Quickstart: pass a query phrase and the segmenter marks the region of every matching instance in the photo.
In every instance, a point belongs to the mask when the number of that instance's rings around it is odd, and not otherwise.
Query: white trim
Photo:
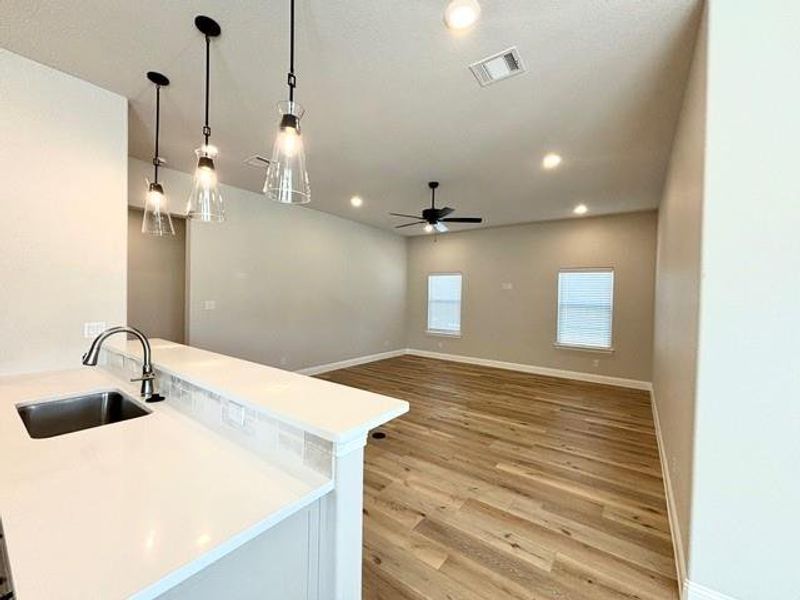
[[[651,390],[651,382],[574,371],[563,370],[559,369],[473,357],[435,352],[415,349],[407,349],[406,353],[417,356],[490,367],[573,380],[589,382],[642,390]]]
[[[337,458],[345,456],[366,446],[367,440],[367,435],[366,433],[362,436],[346,442],[334,445],[334,454]]]
[[[331,363],[303,368],[296,371],[297,373],[311,376],[349,367],[401,356],[408,352],[404,349],[398,349],[392,351],[357,357]]]
[[[433,336],[439,336],[453,338],[461,338],[462,336],[461,331],[432,330],[428,329],[425,332],[426,335]]]
[[[322,499],[310,505],[307,515],[308,521],[308,532],[307,585],[307,596],[306,600],[320,600],[320,585],[322,580],[320,566],[321,529],[320,518]]]
[[[615,351],[613,347],[596,347],[584,345],[570,344],[563,344],[556,342],[552,345],[559,350],[571,350],[583,352],[606,354],[613,354]]]
[[[306,375],[315,375],[349,367],[406,355],[411,355],[463,363],[471,364],[560,378],[615,386],[648,391],[652,391],[652,384],[646,381],[615,377],[575,371],[571,371],[526,364],[516,363],[415,349],[400,349],[392,351],[348,359],[332,363],[304,368],[295,372]]]
[[[451,272],[428,272],[426,280],[426,335],[442,335],[450,337],[461,337],[461,330],[463,319],[463,297],[464,273],[457,271]],[[460,277],[459,298],[458,304],[459,310],[459,330],[438,330],[430,328],[430,285],[431,277],[436,277],[439,276],[456,276]]]
[[[683,600],[737,600],[731,596],[721,593],[686,579],[683,584],[682,595]]]
[[[667,509],[678,579],[680,586],[680,592],[682,600],[689,600],[690,596],[687,587],[690,583],[687,578],[687,567],[683,550],[681,530],[679,524],[676,503],[668,467],[669,463],[667,458],[654,391],[652,385],[650,390],[651,408],[653,417],[663,481],[664,485]]]
[[[675,497],[668,468],[668,461],[661,428],[654,390],[651,386],[650,392],[651,396],[651,403],[658,448],[667,502],[667,508],[677,570],[678,581],[681,582],[680,589],[681,600],[736,600],[734,597],[721,593],[689,580],[687,574],[687,565],[683,550],[681,530],[679,526],[677,508],[675,504]]]
[[[556,277],[556,312],[555,337],[554,346],[563,349],[572,349],[589,350],[614,353],[615,307],[617,278],[614,266],[611,267],[574,267],[560,268]],[[609,346],[605,348],[601,347],[600,348],[577,344],[571,344],[563,343],[559,341],[561,311],[561,273],[610,273],[612,281],[611,292],[611,310],[610,339]]]

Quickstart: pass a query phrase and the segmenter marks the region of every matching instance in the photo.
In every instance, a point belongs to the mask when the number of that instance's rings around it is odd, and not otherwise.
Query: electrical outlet
[[[501,289],[504,290],[512,290],[513,288],[513,283],[509,282],[505,282],[501,284]]]
[[[106,321],[99,321],[97,322],[85,322],[83,326],[83,337],[87,339],[93,339],[103,332],[107,327]]]
[[[437,341],[437,345],[439,349],[443,348],[444,345],[443,342],[439,341],[438,343]]]
[[[204,311],[205,310],[215,310],[216,306],[216,301],[214,300],[205,300],[203,304]]]
[[[593,362],[593,367],[598,368],[600,365],[600,359],[594,359]]]

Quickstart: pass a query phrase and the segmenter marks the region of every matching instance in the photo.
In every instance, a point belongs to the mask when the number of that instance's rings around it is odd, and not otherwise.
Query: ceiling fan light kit
[[[420,216],[400,213],[388,213],[392,216],[414,219],[414,221],[400,225],[395,226],[395,228],[403,228],[423,224],[425,232],[430,233],[434,231],[441,233],[449,231],[446,223],[482,223],[483,219],[480,217],[448,217],[456,210],[450,207],[436,208],[435,203],[435,197],[436,191],[440,185],[438,181],[432,181],[427,184],[431,192],[431,204],[429,208],[423,209]]]

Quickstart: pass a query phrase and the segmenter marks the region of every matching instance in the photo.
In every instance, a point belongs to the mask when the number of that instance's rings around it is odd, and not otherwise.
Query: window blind
[[[430,274],[428,278],[428,312],[427,327],[429,331],[452,333],[460,333],[461,313],[461,294],[462,276],[458,274]]]
[[[561,345],[602,349],[612,349],[613,301],[614,277],[613,270],[560,271],[558,282],[558,311],[557,344]]]

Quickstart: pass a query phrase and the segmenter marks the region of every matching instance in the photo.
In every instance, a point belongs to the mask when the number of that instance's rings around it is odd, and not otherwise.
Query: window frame
[[[463,305],[464,277],[463,273],[459,271],[451,271],[449,272],[429,272],[426,277],[426,326],[425,331],[426,335],[447,337],[452,338],[458,338],[462,337],[463,327]],[[459,317],[459,331],[432,329],[430,327],[430,279],[435,276],[460,276]]]
[[[614,342],[615,330],[617,279],[615,267],[580,267],[560,268],[556,274],[556,300],[555,305],[556,309],[555,322],[555,339],[553,346],[558,349],[605,354],[611,354],[615,352]],[[611,273],[612,277],[611,296],[610,340],[608,347],[603,347],[590,345],[561,343],[558,338],[559,332],[560,308],[561,304],[560,299],[560,277],[562,273]]]

